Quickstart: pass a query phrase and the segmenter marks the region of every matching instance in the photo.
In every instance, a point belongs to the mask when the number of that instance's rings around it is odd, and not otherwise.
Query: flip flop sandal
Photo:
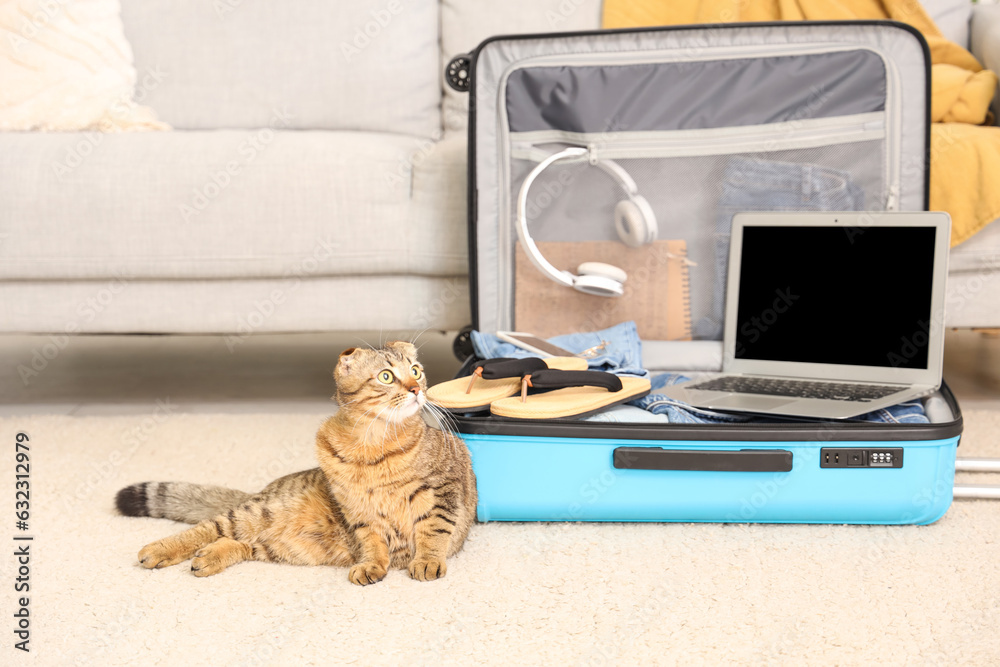
[[[550,419],[588,416],[609,407],[642,397],[650,393],[651,387],[649,379],[615,375],[600,371],[570,371],[542,370],[523,376],[521,396],[500,399],[493,402],[490,407],[491,413],[497,416],[514,419]],[[528,388],[552,390],[544,393],[528,394]]]
[[[516,396],[521,387],[521,379],[525,374],[553,369],[584,371],[587,367],[587,360],[575,357],[559,357],[544,359],[529,357],[527,358],[498,358],[480,362],[470,377],[459,378],[434,385],[427,390],[427,398],[437,406],[454,412],[467,412],[486,411],[494,401],[511,396]]]

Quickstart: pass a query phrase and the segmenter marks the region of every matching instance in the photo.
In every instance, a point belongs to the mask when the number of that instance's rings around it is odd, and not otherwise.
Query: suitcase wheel
[[[452,346],[453,352],[457,359],[464,362],[475,352],[472,344],[471,337],[472,326],[469,325],[460,330],[455,339]]]
[[[445,78],[449,86],[453,89],[459,92],[468,92],[470,85],[470,72],[471,60],[468,54],[461,54],[456,56],[448,63],[445,74]]]

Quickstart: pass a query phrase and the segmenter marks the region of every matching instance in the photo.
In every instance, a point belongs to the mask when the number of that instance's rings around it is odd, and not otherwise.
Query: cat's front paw
[[[444,559],[430,558],[415,558],[409,565],[408,571],[411,578],[421,581],[431,581],[445,576],[447,568],[446,563]]]
[[[148,544],[139,551],[138,558],[141,566],[148,569],[167,567],[178,563],[190,558],[191,554],[176,544],[172,544],[166,540],[161,540]]]
[[[375,583],[383,579],[386,575],[387,571],[386,567],[374,562],[364,562],[353,566],[350,568],[348,577],[351,582],[358,585],[366,585]]]
[[[214,547],[214,543],[195,552],[191,566],[191,570],[194,575],[200,577],[210,576],[221,572],[226,569],[227,565],[220,550]]]

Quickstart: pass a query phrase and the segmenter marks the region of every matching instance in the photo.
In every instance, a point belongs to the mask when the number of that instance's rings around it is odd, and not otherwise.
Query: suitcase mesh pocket
[[[616,204],[630,197],[619,179],[608,174],[621,170],[656,214],[658,240],[683,240],[694,266],[688,268],[693,339],[721,340],[731,219],[739,211],[893,210],[898,203],[900,131],[894,69],[872,48],[807,45],[801,54],[779,53],[790,48],[761,45],[727,52],[709,49],[693,54],[662,53],[568,54],[523,62],[505,74],[498,90],[499,192],[508,194],[499,200],[495,322],[500,329],[513,326],[517,204],[525,178],[541,161],[571,146],[588,150],[588,156],[555,162],[536,176],[524,203],[529,233],[536,242],[620,242],[614,222]],[[582,261],[609,261],[599,256],[578,258]],[[573,272],[576,264],[555,268]]]
[[[615,155],[614,162],[629,174],[655,214],[659,240],[685,240],[689,258],[696,264],[689,268],[693,339],[721,340],[731,219],[739,211],[878,210],[885,208],[889,189],[886,181],[884,136],[845,143],[782,150],[780,138],[762,150],[719,154],[713,148],[710,155],[691,154],[667,157],[623,157],[628,151],[609,141],[606,152],[596,146],[595,154]],[[539,174],[529,190],[525,210],[532,238],[539,242],[601,241],[620,244],[613,221],[616,203],[629,198],[622,186],[601,170],[583,162],[555,164]],[[529,171],[538,164],[534,159],[515,158],[511,163],[512,189],[509,203],[512,221],[521,185]],[[554,153],[568,144],[534,146],[539,155]],[[599,257],[579,257],[579,261],[607,261]],[[516,237],[512,232],[508,240],[512,255]],[[640,152],[655,154],[656,150],[647,144]],[[574,271],[575,265],[556,268]],[[528,154],[515,148],[511,154]]]

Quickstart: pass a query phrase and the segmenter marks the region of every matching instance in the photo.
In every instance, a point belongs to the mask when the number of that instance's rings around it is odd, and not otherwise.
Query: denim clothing
[[[589,369],[639,377],[648,377],[649,373],[642,366],[641,345],[635,323],[630,320],[604,330],[586,333],[573,333],[550,338],[548,341],[571,352],[580,353],[603,344],[606,346],[594,356],[587,358]],[[485,359],[504,357],[524,358],[538,355],[501,340],[497,336],[472,330],[471,336],[474,349],[478,357]]]
[[[864,210],[865,194],[862,188],[853,183],[848,172],[810,164],[791,163],[737,157],[730,160],[724,173],[715,224],[715,274],[710,314],[694,324],[694,338],[717,340],[722,338],[732,219],[737,212],[762,211],[833,211]]]
[[[673,373],[656,375],[651,381],[652,392],[648,395],[627,404],[657,414],[665,416],[668,423],[786,423],[789,421],[780,417],[765,417],[749,414],[728,414],[695,407],[664,395],[656,393],[656,389],[689,381],[689,377]],[[929,423],[921,401],[917,399],[855,417],[852,421],[891,423]],[[600,419],[594,421],[625,421],[630,413],[620,412],[610,418]]]
[[[689,377],[674,373],[666,373],[655,376],[651,381],[652,389],[650,394],[628,404],[659,415],[666,415],[668,423],[736,423],[765,422],[776,421],[770,418],[747,414],[726,414],[696,407],[666,396],[662,394],[657,394],[656,390],[665,386],[678,384],[689,381]]]
[[[583,421],[592,422],[639,424],[657,423],[662,424],[671,422],[668,415],[654,413],[632,405],[624,404],[610,407],[583,419]]]

